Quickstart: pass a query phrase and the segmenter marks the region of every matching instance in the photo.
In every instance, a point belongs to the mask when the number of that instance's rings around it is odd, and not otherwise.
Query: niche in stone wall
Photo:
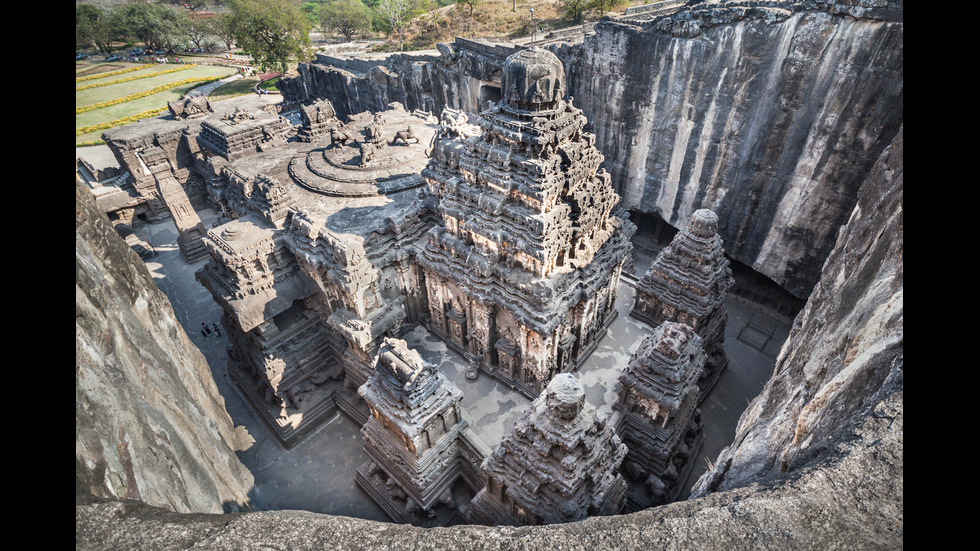
[[[304,314],[306,307],[302,300],[296,300],[288,309],[275,316],[273,320],[280,333],[287,331],[291,327],[304,318]]]
[[[501,88],[499,83],[486,82],[481,85],[479,93],[479,102],[478,106],[480,111],[486,110],[488,106],[488,102],[495,103],[500,101],[502,97]]]

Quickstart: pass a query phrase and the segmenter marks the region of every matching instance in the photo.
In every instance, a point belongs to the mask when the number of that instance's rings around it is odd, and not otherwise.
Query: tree
[[[133,40],[141,42],[147,49],[170,49],[182,43],[186,34],[187,18],[184,10],[174,8],[164,4],[145,2],[135,2],[119,8],[120,34]]]
[[[590,9],[593,0],[557,0],[556,5],[558,12],[576,24],[582,23],[586,12]]]
[[[232,15],[229,11],[217,14],[209,20],[211,28],[211,33],[218,37],[225,45],[226,49],[230,50],[235,46],[234,37]]]
[[[186,30],[189,38],[196,48],[200,49],[204,49],[208,41],[207,39],[213,35],[213,26],[211,20],[204,18],[193,18],[188,21]]]
[[[383,19],[396,33],[399,39],[400,45],[400,50],[404,51],[404,28],[406,21],[412,10],[412,4],[411,0],[379,0],[375,8],[377,12]]]
[[[470,35],[473,36],[473,19],[474,9],[480,4],[482,0],[456,0],[456,5],[460,8],[467,9],[469,13],[469,19]]]
[[[309,22],[299,9],[287,0],[231,0],[231,30],[237,45],[252,55],[262,69],[273,68],[285,73],[292,58],[303,59],[309,56],[310,41],[309,37],[310,27]]]
[[[111,45],[115,32],[113,26],[111,14],[91,4],[77,4],[76,9],[76,44],[92,44],[101,52],[107,54],[111,52]]]
[[[343,35],[346,41],[350,42],[356,34],[364,32],[371,29],[371,14],[369,8],[359,0],[338,0],[322,4],[317,11],[318,18],[323,31],[334,30]]]

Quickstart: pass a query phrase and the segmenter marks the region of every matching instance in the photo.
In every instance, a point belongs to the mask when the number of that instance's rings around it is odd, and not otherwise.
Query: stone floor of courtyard
[[[176,242],[177,232],[171,220],[136,226],[137,235],[151,244],[157,255],[145,261],[159,287],[170,298],[179,321],[207,359],[235,425],[245,427],[252,445],[238,454],[255,478],[254,498],[261,509],[299,510],[387,521],[386,515],[354,483],[354,472],[365,459],[359,428],[341,412],[289,451],[284,449],[242,396],[227,374],[226,336],[202,336],[200,323],[219,323],[222,312],[207,290],[196,281],[193,274],[204,265],[204,260],[189,265],[179,253]],[[726,302],[729,313],[725,347],[731,363],[701,406],[705,442],[687,481],[682,499],[688,496],[690,487],[733,438],[738,418],[772,373],[776,357],[791,328],[787,320],[772,317],[732,296]],[[470,382],[463,376],[469,365],[419,325],[403,338],[427,360],[437,365],[464,393],[463,403],[471,426],[489,448],[494,447],[530,402],[526,398],[484,374]],[[617,380],[632,354],[653,328],[629,315],[635,292],[625,277],[620,286],[617,304],[619,314],[596,349],[574,374],[587,389],[586,399],[602,413],[610,414],[617,395]],[[762,325],[773,331],[767,340],[737,338],[751,321],[753,327]],[[200,209],[199,214],[206,228],[218,218],[210,209]],[[653,259],[640,255],[634,266],[641,276]]]

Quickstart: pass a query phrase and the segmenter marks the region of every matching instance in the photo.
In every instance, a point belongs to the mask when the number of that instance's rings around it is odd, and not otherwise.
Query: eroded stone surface
[[[699,383],[701,391],[699,400],[703,400],[728,364],[724,348],[725,331],[728,315],[723,302],[734,281],[728,260],[725,256],[721,238],[717,233],[718,216],[708,209],[700,209],[692,214],[685,229],[678,233],[667,247],[661,251],[643,278],[636,285],[636,300],[632,314],[656,327],[666,321],[676,321],[693,327],[702,340],[708,358]]]
[[[681,491],[680,483],[685,480],[703,440],[697,403],[700,394],[697,383],[706,361],[701,339],[689,325],[673,322],[663,322],[645,339],[620,377],[621,391],[614,408],[619,414],[616,422],[617,430],[629,452],[624,462],[624,470],[631,478],[644,482],[648,493],[635,492],[631,495],[630,508],[636,510],[673,501]]]
[[[357,391],[368,405],[372,415],[362,429],[368,461],[358,469],[357,482],[394,519],[400,522],[422,523],[438,517],[437,505],[449,506],[449,514],[443,511],[441,523],[446,524],[454,520],[453,487],[461,477],[471,482],[481,480],[479,466],[482,456],[471,442],[473,438],[460,406],[463,396],[461,391],[441,374],[437,367],[424,361],[417,351],[408,348],[404,340],[386,338],[379,352],[373,375]]]
[[[594,407],[586,402],[584,389],[571,374],[559,374],[550,381],[546,389],[531,404],[525,414],[504,437],[502,441],[484,461],[482,467],[487,476],[487,484],[474,498],[467,513],[470,522],[493,525],[535,525],[577,521],[590,516],[616,514],[622,510],[626,497],[626,484],[617,471],[628,450],[604,417],[598,416]]]

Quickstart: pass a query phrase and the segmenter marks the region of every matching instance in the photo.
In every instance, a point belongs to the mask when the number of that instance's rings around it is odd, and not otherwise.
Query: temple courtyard
[[[207,260],[188,263],[178,251],[176,227],[170,219],[155,224],[141,224],[133,230],[156,254],[145,262],[161,290],[168,296],[183,327],[208,360],[228,410],[245,443],[238,455],[256,478],[252,499],[261,508],[277,510],[301,510],[384,521],[391,520],[355,483],[355,472],[365,459],[359,426],[340,410],[321,427],[289,450],[284,449],[267,425],[255,413],[229,375],[226,335],[202,335],[201,324],[220,324],[222,309],[194,276]],[[729,316],[724,347],[730,363],[701,406],[704,442],[680,498],[686,498],[691,486],[733,437],[739,416],[770,376],[779,350],[789,333],[790,323],[784,317],[769,315],[731,293],[725,301]],[[420,325],[403,334],[404,341],[435,366],[464,393],[462,405],[470,426],[488,448],[494,448],[531,401],[484,373],[473,380],[467,379],[468,363]],[[617,316],[591,355],[574,374],[586,389],[586,399],[604,415],[610,414],[618,393],[618,378],[643,339],[654,329],[629,315],[635,296],[632,278],[624,273],[616,301]],[[635,279],[641,277],[652,261],[650,247],[639,244],[633,269]],[[198,214],[206,227],[212,227],[218,215],[209,209],[199,209]],[[634,240],[646,238],[642,230]]]

